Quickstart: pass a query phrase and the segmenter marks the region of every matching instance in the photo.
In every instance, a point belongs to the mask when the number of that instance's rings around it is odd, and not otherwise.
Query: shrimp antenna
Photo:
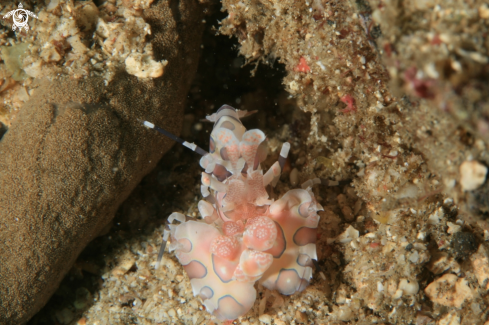
[[[204,156],[208,154],[208,152],[194,144],[195,143],[190,143],[171,133],[159,127],[148,121],[142,121],[143,125],[149,128],[154,129],[160,133],[173,140],[201,155]]]

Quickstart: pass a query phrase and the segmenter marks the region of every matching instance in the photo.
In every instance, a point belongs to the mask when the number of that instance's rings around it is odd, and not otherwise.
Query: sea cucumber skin
[[[275,163],[265,174],[259,163],[266,158],[266,150],[263,144],[266,135],[260,130],[246,130],[238,118],[248,114],[225,105],[207,119],[216,123],[211,134],[210,153],[201,159],[201,165],[205,170],[202,177],[204,199],[198,203],[203,220],[186,220],[182,214],[178,225],[170,225],[170,247],[188,274],[194,294],[202,299],[207,311],[221,320],[233,320],[247,313],[257,299],[254,284],[258,281],[269,289],[288,295],[304,290],[312,277],[312,259],[317,259],[316,250],[317,226],[320,219],[316,212],[322,208],[316,201],[310,188],[290,190],[275,202],[270,200],[265,186],[275,184],[281,173],[280,163]]]

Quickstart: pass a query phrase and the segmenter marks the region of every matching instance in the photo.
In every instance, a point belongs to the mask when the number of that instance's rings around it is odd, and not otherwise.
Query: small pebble
[[[304,313],[297,310],[295,314],[295,319],[297,323],[306,323],[307,321],[307,315]]]
[[[399,285],[399,289],[400,289],[407,295],[416,295],[419,290],[419,285],[416,280],[401,279]]]
[[[260,323],[261,322],[265,324],[270,324],[272,323],[272,319],[270,315],[266,314],[262,314],[264,315],[259,316]]]
[[[70,310],[66,308],[62,310],[57,312],[56,313],[56,317],[58,321],[62,324],[68,324],[72,321],[74,317],[74,313]]]
[[[91,302],[93,300],[91,294],[86,288],[82,287],[81,287],[76,290],[76,300],[74,301],[74,305],[76,309],[81,310],[86,308]]]
[[[289,179],[292,186],[294,186],[298,184],[299,182],[299,172],[296,167],[291,172],[289,176]]]
[[[487,173],[487,167],[479,162],[477,161],[464,161],[460,166],[460,184],[463,191],[471,191],[476,189],[480,187],[485,181]]]
[[[467,232],[458,232],[452,235],[451,245],[456,254],[457,258],[464,260],[474,252],[477,248],[477,243],[474,234]]]

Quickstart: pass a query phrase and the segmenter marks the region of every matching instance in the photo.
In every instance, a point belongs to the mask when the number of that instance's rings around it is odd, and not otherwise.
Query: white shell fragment
[[[459,169],[460,171],[460,184],[463,191],[471,191],[476,189],[480,187],[484,182],[486,178],[487,172],[487,167],[479,162],[474,160],[472,161],[465,161],[461,164]]]
[[[349,242],[359,237],[359,231],[354,228],[350,225],[345,231],[336,238],[336,241],[344,244]]]
[[[399,285],[399,289],[401,289],[405,295],[414,295],[418,293],[419,289],[419,285],[416,280],[401,279]]]
[[[444,214],[442,206],[429,216],[428,220],[428,224],[436,225],[440,223],[440,222],[443,218],[445,214]]]

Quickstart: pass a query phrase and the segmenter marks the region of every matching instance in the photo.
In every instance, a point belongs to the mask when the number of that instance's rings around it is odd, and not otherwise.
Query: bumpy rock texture
[[[468,174],[478,175],[470,191],[461,185],[460,165],[465,161],[477,160],[481,166],[487,163],[487,82],[489,45],[488,40],[488,8],[484,1],[370,1],[243,1],[227,0],[222,3],[230,15],[221,22],[221,32],[238,37],[241,53],[250,61],[270,62],[276,59],[285,64],[288,73],[283,82],[287,91],[295,96],[301,109],[311,113],[311,129],[305,154],[307,164],[299,169],[301,178],[315,175],[329,180],[329,185],[346,180],[354,186],[336,198],[342,211],[325,209],[327,223],[331,223],[337,213],[345,220],[340,230],[352,226],[360,231],[359,236],[342,235],[342,242],[351,242],[341,249],[346,266],[326,266],[330,284],[337,297],[331,302],[329,315],[307,314],[316,322],[364,320],[370,322],[388,321],[394,323],[427,322],[442,318],[446,310],[438,304],[427,305],[428,298],[443,296],[433,285],[428,297],[422,292],[433,280],[433,274],[449,273],[465,277],[464,288],[468,293],[456,305],[462,312],[454,310],[464,324],[482,324],[486,316],[481,314],[489,303],[482,295],[486,289],[478,285],[473,268],[464,261],[487,237],[487,183],[483,174],[471,169]],[[456,243],[462,231],[470,232],[472,248],[463,254],[458,253]],[[427,268],[431,256],[443,256],[430,273]],[[341,271],[347,284],[332,275]],[[322,252],[332,251],[326,240]],[[331,258],[330,254],[319,255],[320,260]],[[368,211],[360,210],[364,201]],[[331,236],[331,229],[322,235]],[[460,267],[453,259],[460,259]]]
[[[195,0],[174,2],[160,1],[144,11],[143,17],[151,27],[151,43],[157,60],[168,60],[164,75],[158,79],[141,81],[125,72],[118,73],[107,87],[102,77],[91,77],[77,81],[66,76],[41,86],[21,110],[12,126],[0,141],[0,203],[1,209],[0,242],[0,324],[23,324],[46,303],[80,252],[111,220],[116,210],[145,174],[149,172],[172,143],[163,137],[156,137],[153,131],[144,129],[136,119],[148,119],[178,134],[182,122],[183,104],[197,65],[201,40],[203,7]]]

